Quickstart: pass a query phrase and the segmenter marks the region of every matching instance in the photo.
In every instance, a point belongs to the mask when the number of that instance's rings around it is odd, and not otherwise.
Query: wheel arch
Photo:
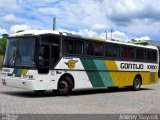
[[[67,76],[68,77],[70,78],[72,83],[73,83],[73,89],[75,87],[75,83],[74,79],[72,75],[68,73],[63,74],[61,77],[60,77],[58,82],[62,79]]]

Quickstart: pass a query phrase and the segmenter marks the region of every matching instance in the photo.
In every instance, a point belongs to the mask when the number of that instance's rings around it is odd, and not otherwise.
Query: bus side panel
[[[115,61],[111,60],[106,60],[105,63],[108,68],[109,72],[109,73],[114,84],[114,86],[129,86],[133,85],[133,81],[134,77],[133,72],[121,71],[119,71],[117,65]]]
[[[93,87],[103,87],[114,86],[113,82],[109,73],[106,65],[105,64],[104,60],[87,59],[84,58],[85,59],[81,59],[81,61],[89,78],[89,80],[90,80]]]
[[[74,79],[75,84],[75,88],[81,88],[102,87],[121,86],[132,86],[133,84],[134,79],[136,75],[140,74],[142,78],[142,85],[145,85],[153,83],[157,83],[158,78],[157,73],[158,72],[152,72],[148,71],[147,73],[147,65],[149,64],[134,62],[129,62],[110,60],[104,60],[88,58],[66,58],[62,58],[58,65],[57,64],[56,69],[60,69],[59,70],[63,68],[65,70],[60,74],[63,75],[62,73],[68,73],[72,75]],[[140,69],[130,68],[132,69],[124,69],[120,68],[121,63],[134,64],[138,64],[136,65],[143,64],[144,64],[144,68],[142,70]],[[59,76],[56,80],[58,82],[60,75]]]
[[[150,72],[150,83],[154,84],[158,83],[158,72]]]

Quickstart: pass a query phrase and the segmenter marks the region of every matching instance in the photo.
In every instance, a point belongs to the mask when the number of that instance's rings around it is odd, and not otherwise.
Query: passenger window
[[[84,45],[82,41],[75,41],[75,53],[77,54],[81,54],[82,55],[84,50],[83,45]]]
[[[95,56],[103,56],[103,44],[99,43],[96,43],[95,46]]]
[[[108,57],[112,57],[112,52],[113,54],[112,50],[113,52],[112,45],[110,44],[106,44],[105,47],[105,56]]]
[[[134,49],[132,48],[128,48],[127,51],[127,58],[132,59],[134,58]]]
[[[150,61],[157,62],[157,51],[153,50],[147,50],[147,60]]]
[[[135,49],[135,59],[141,59],[141,49],[137,49],[139,48]]]
[[[49,36],[43,36],[41,40],[41,44],[51,44],[57,46],[59,45],[59,37],[56,37],[52,36],[54,37],[51,36],[47,37]]]
[[[120,53],[122,58],[127,58],[127,47],[121,47],[121,52]]]
[[[113,45],[113,56],[114,58],[118,58],[119,56],[120,51],[120,47],[116,45]]]
[[[146,56],[146,50],[145,49],[141,49],[141,60],[145,60]]]
[[[93,42],[86,42],[86,55],[94,55],[94,46]]]
[[[147,50],[147,60],[150,61],[152,60],[152,54],[153,54],[151,50]]]
[[[74,53],[74,40],[67,40],[66,38],[66,40],[65,44],[66,42],[65,47],[65,53],[75,54]]]
[[[153,51],[153,61],[157,62],[157,51]]]

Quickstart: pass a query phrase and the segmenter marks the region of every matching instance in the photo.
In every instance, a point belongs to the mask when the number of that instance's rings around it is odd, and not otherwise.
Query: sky
[[[71,33],[91,37],[106,38],[106,31],[107,33],[107,39],[111,39],[111,30],[112,32],[112,39],[128,42],[132,39],[142,40],[140,39],[151,40],[160,40],[160,0],[0,0],[0,36],[5,33],[10,34],[14,33],[19,30],[42,29],[52,29],[53,23],[53,17],[57,18],[56,19],[56,30],[60,31],[71,32]]]

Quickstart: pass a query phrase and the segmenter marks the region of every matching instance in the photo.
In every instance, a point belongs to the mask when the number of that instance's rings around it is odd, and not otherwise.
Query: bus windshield
[[[9,66],[13,66],[28,67],[35,67],[35,45],[36,41],[35,43],[36,38],[34,37],[20,37],[16,38],[9,38],[6,49],[6,52],[3,65]]]

